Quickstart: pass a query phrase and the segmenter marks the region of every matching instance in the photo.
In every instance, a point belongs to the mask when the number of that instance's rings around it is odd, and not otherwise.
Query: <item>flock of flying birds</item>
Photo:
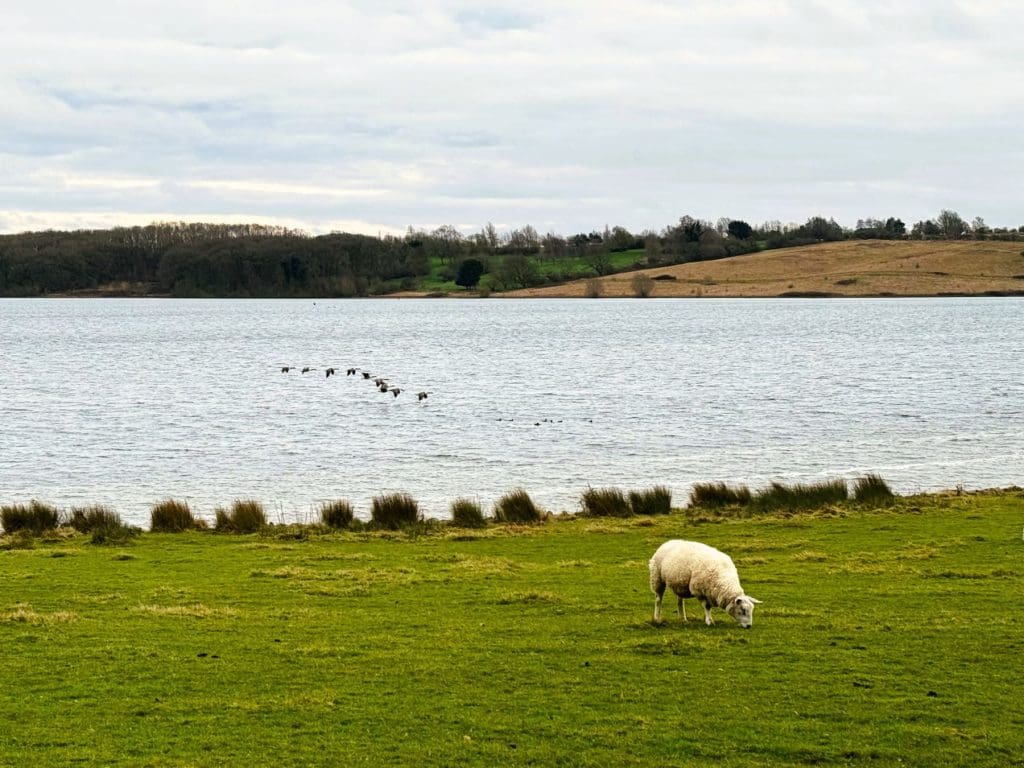
[[[401,387],[390,385],[386,379],[379,377],[374,377],[372,373],[353,367],[346,369],[346,376],[352,376],[361,375],[363,379],[371,381],[381,393],[390,393],[396,398],[404,391]],[[285,365],[280,368],[281,372],[286,374],[294,370],[300,370],[304,374],[319,370],[310,366],[301,367]],[[417,402],[427,399],[430,393],[426,391],[421,391],[416,394]],[[338,372],[334,367],[327,367],[324,372],[327,379]]]

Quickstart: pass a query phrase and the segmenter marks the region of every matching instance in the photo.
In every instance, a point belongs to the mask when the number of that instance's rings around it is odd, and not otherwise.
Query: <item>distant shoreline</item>
[[[217,296],[187,296],[155,291],[154,282],[117,282],[94,288],[43,294],[32,298],[269,298],[315,300],[334,298],[791,298],[943,298],[1024,296],[1024,253],[1019,242],[961,241],[898,241],[850,240],[838,242],[776,249],[712,260],[650,266],[639,269],[505,291],[487,290],[416,289],[366,295],[242,296],[230,292]]]

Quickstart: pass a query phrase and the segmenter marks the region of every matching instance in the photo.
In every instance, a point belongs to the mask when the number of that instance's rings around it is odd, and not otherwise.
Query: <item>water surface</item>
[[[1015,298],[951,299],[748,300],[206,300],[90,299],[0,300],[0,503],[38,498],[62,505],[108,502],[133,522],[146,523],[151,502],[170,496],[187,499],[203,516],[238,497],[263,500],[274,519],[311,519],[320,500],[347,497],[365,518],[372,495],[401,489],[414,495],[428,514],[442,518],[454,497],[469,496],[488,506],[503,492],[520,485],[548,509],[573,510],[587,485],[634,489],[665,483],[681,501],[693,482],[719,480],[759,484],[881,472],[899,492],[1024,484],[1024,358],[1021,354],[1024,301]],[[344,371],[355,365],[405,390],[397,398]],[[281,365],[313,366],[311,373],[280,373]]]

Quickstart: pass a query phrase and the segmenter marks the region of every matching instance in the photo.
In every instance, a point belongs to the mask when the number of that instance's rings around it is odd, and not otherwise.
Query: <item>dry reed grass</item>
[[[608,297],[635,297],[634,281],[638,275],[669,275],[675,279],[658,281],[658,297],[771,297],[791,293],[810,293],[843,296],[887,295],[908,296],[1024,291],[1024,280],[1014,278],[1024,273],[1021,243],[974,241],[848,241],[766,251],[713,261],[692,263],[627,272],[599,278],[601,295]],[[583,297],[588,295],[588,280],[578,280],[561,285],[514,291],[502,295],[518,297]]]

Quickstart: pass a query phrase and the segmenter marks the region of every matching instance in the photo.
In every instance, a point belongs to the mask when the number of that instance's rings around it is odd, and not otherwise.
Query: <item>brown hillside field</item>
[[[871,296],[904,296],[1024,294],[1024,242],[883,241],[848,241],[768,251],[718,260],[647,269],[599,278],[601,297],[632,297],[637,295],[636,277],[643,274],[652,279],[650,297],[770,297],[786,295]],[[508,297],[586,297],[591,281],[579,280],[561,285],[520,290],[499,294]]]

